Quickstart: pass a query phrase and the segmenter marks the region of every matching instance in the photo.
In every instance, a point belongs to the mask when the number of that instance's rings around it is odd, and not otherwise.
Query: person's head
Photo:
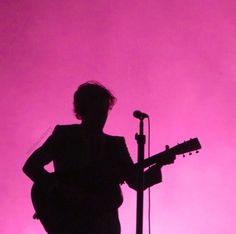
[[[112,108],[115,103],[116,99],[109,90],[104,87],[103,85],[98,82],[94,81],[90,81],[80,85],[74,94],[74,111],[76,118],[82,120],[82,122],[88,122],[92,125],[94,125],[98,127],[103,127],[106,121],[108,112]]]

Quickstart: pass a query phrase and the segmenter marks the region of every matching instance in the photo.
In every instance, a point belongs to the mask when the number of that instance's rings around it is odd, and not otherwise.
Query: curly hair
[[[97,81],[89,81],[80,85],[74,94],[74,99],[73,103],[74,109],[74,113],[77,119],[82,119],[86,114],[88,110],[94,107],[94,105],[98,105],[104,103],[106,103],[107,107],[107,110],[111,110],[114,105],[116,101],[116,99],[110,91]]]

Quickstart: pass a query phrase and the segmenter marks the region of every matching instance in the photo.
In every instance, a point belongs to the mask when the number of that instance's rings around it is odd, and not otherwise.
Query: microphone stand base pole
[[[137,142],[138,146],[138,180],[137,199],[137,204],[136,223],[136,234],[142,234],[143,232],[143,198],[144,178],[144,171],[143,167],[144,155],[145,135],[143,133],[143,119],[140,119],[139,132],[139,134],[136,133],[135,138]]]

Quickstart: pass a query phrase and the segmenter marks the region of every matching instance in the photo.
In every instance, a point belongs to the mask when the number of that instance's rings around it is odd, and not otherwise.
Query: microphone
[[[141,119],[148,118],[149,117],[148,114],[142,112],[138,110],[137,110],[133,112],[133,116],[136,118]]]

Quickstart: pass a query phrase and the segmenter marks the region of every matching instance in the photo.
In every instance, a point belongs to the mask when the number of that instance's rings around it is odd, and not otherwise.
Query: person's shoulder
[[[58,134],[62,133],[73,132],[78,131],[79,128],[80,130],[80,126],[79,124],[75,124],[59,125],[60,124],[56,125],[53,132],[55,133],[53,134]]]
[[[64,125],[58,124],[58,126],[57,124],[55,128],[59,129],[68,130],[72,129],[76,129],[80,128],[80,124],[68,124]]]
[[[114,147],[118,150],[123,149],[127,149],[126,141],[124,136],[113,135],[105,134],[107,144],[112,146]]]
[[[105,132],[104,136],[108,139],[116,141],[124,141],[125,140],[124,136],[113,135],[107,134]]]

